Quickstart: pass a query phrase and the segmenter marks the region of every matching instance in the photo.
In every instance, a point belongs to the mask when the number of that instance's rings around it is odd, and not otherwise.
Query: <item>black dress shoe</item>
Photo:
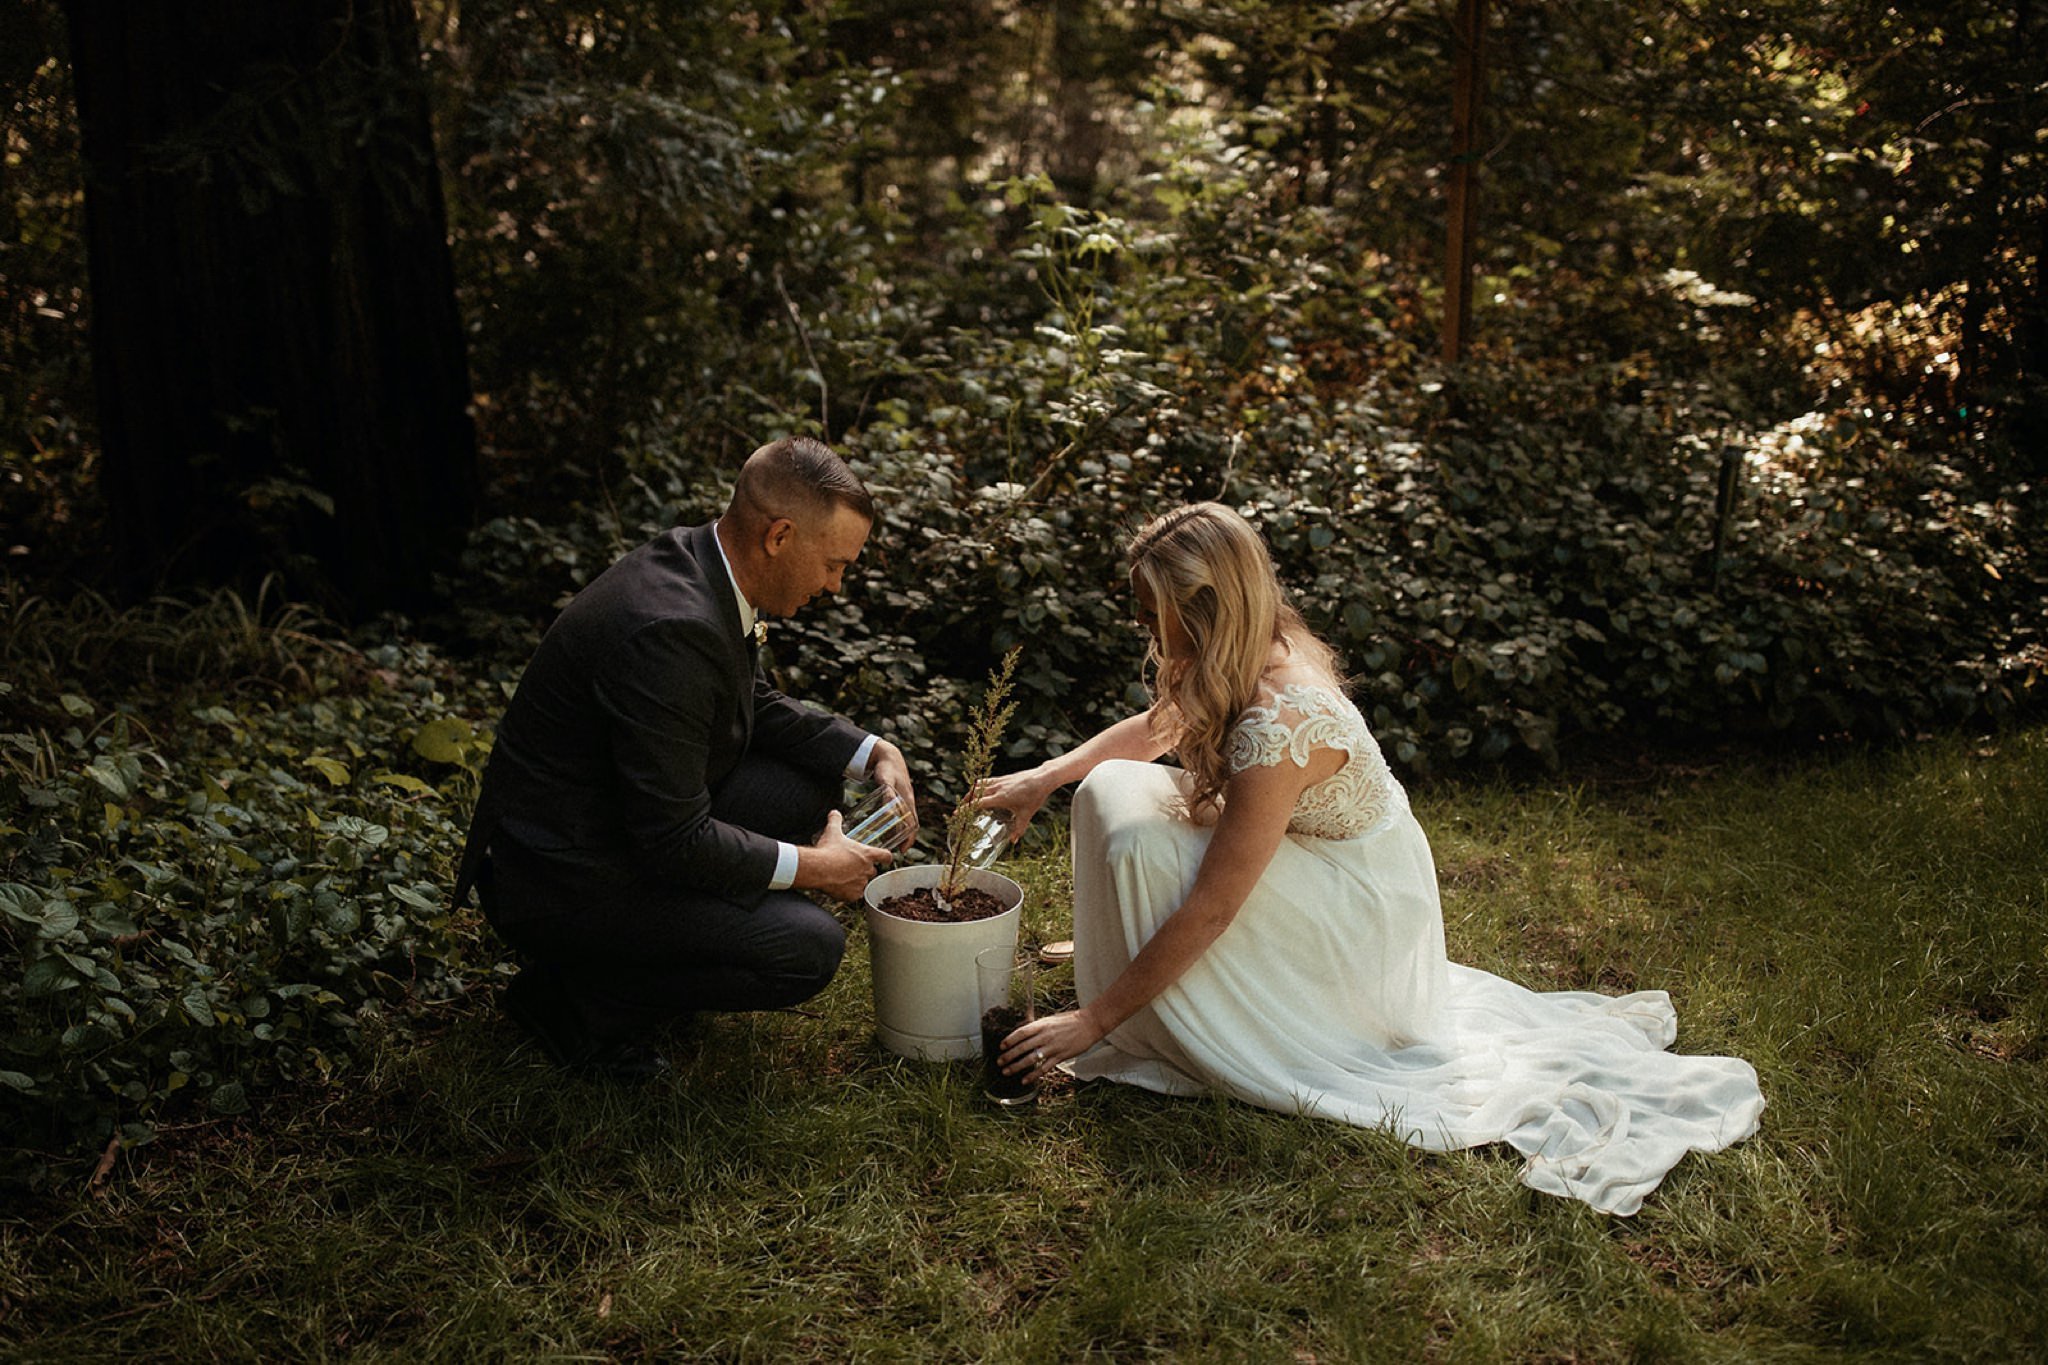
[[[645,1042],[633,1041],[612,1044],[596,1050],[590,1059],[575,1069],[595,1078],[626,1086],[637,1086],[657,1078],[669,1069],[669,1063],[663,1054]]]
[[[599,1051],[583,1026],[575,1006],[552,973],[544,967],[529,966],[521,970],[504,991],[500,1002],[507,1015],[542,1048],[551,1061],[560,1066],[573,1069],[588,1065]]]

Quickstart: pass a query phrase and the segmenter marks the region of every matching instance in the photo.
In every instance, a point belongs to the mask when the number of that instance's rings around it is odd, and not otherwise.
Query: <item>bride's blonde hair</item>
[[[1262,537],[1240,514],[1218,503],[1205,502],[1182,506],[1151,520],[1132,537],[1126,556],[1131,576],[1147,588],[1162,622],[1147,655],[1148,689],[1155,700],[1155,719],[1165,727],[1158,737],[1172,746],[1195,783],[1188,810],[1198,818],[1214,810],[1228,777],[1228,747],[1232,731],[1253,699],[1276,642],[1336,682],[1335,654],[1311,632],[1286,597]],[[1167,658],[1162,649],[1166,613],[1175,615],[1190,644],[1188,658]]]

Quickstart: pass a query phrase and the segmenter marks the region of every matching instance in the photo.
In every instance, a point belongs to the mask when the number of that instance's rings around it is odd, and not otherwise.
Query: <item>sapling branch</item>
[[[959,888],[963,872],[962,866],[979,811],[974,803],[979,787],[990,774],[998,744],[1016,706],[1007,699],[1022,646],[1013,646],[992,674],[980,704],[971,717],[963,763],[964,791],[946,821],[947,866],[937,893],[946,902]]]

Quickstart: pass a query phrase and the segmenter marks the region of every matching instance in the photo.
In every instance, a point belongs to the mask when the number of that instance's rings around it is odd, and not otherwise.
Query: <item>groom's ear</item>
[[[791,518],[773,518],[762,533],[762,543],[765,553],[771,557],[778,555],[789,543],[795,532],[795,523]]]

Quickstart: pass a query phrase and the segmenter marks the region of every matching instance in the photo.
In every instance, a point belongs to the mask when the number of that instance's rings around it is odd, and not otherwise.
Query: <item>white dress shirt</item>
[[[728,556],[714,526],[714,543],[717,547],[737,604],[743,637],[754,632],[758,614],[739,587]],[[798,865],[798,851],[795,845],[777,840],[778,854],[776,868],[769,884],[769,890],[787,889],[793,885]],[[846,767],[847,778],[856,779],[865,776],[877,736],[867,734]]]

